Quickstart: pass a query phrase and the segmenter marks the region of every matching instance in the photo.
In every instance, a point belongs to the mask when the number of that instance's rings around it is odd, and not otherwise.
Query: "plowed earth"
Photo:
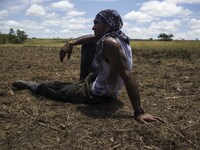
[[[58,52],[60,47],[50,47],[0,46],[0,149],[4,150],[17,149],[43,149],[47,150],[60,149],[64,150],[69,149],[96,149],[100,150],[113,149],[125,150],[129,149],[134,150],[197,150],[200,146],[200,67],[200,51],[157,51],[137,50],[133,49],[134,61],[133,75],[137,77],[142,100],[142,104],[146,112],[156,114],[165,120],[165,124],[154,123],[146,124],[141,124],[135,121],[132,115],[133,111],[126,92],[125,87],[121,92],[117,100],[108,102],[104,104],[93,105],[75,104],[57,102],[41,96],[33,95],[28,91],[16,91],[12,89],[11,83],[16,80],[21,79],[29,81],[35,81],[40,83],[54,80],[75,82],[79,79],[80,47],[74,50],[70,60],[64,60],[64,63],[59,62]]]

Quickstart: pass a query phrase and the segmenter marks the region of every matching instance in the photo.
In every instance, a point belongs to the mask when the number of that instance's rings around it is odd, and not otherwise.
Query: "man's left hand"
[[[148,122],[153,122],[164,123],[164,121],[159,117],[155,115],[151,114],[143,114],[139,115],[136,119],[137,121],[144,124]]]
[[[60,61],[63,62],[63,60],[67,53],[68,53],[68,58],[69,60],[72,52],[73,46],[71,44],[67,43],[66,43],[61,49],[59,53],[60,53]]]

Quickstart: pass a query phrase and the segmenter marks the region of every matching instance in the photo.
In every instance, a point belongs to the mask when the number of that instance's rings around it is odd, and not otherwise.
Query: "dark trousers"
[[[90,90],[91,90],[92,83],[94,82],[95,78],[94,74],[93,73],[94,70],[92,66],[92,62],[94,57],[95,51],[95,43],[90,43],[92,44],[82,45],[81,53],[81,57],[80,76],[80,81],[76,83],[58,82],[60,81],[47,82],[39,85],[35,93],[38,94],[60,101],[66,102],[77,103],[92,103],[96,101],[97,102],[104,97],[99,97],[92,94]]]

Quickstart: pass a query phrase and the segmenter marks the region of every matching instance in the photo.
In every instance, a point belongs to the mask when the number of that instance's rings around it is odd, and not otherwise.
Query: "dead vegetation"
[[[60,63],[58,57],[59,47],[17,47],[13,46],[9,47],[2,46],[0,49],[0,143],[0,149],[6,150],[9,149],[64,149],[99,149],[116,149],[123,150],[127,149],[136,150],[197,150],[200,146],[200,121],[199,117],[200,111],[200,99],[199,95],[200,91],[200,50],[195,50],[191,51],[183,50],[172,51],[168,50],[164,51],[153,50],[142,50],[134,49],[134,73],[137,77],[141,93],[143,106],[147,112],[154,113],[158,115],[164,119],[166,123],[162,124],[155,123],[151,124],[140,124],[135,121],[132,116],[132,109],[125,90],[123,90],[115,101],[109,101],[104,104],[94,105],[75,105],[68,103],[57,102],[37,95],[33,95],[28,91],[13,91],[11,85],[12,82],[19,79],[41,82],[53,80],[69,81],[73,82],[78,80],[79,76],[79,60],[80,54],[79,50],[74,50],[71,59]]]

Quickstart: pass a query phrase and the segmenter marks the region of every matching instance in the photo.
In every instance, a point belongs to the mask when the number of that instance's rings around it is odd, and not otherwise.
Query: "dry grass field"
[[[158,150],[198,150],[200,147],[200,57],[200,42],[196,41],[177,41],[169,42],[147,41],[132,41],[132,46],[134,58],[134,66],[133,74],[136,75],[142,99],[142,104],[146,112],[157,114],[165,120],[166,124],[153,123],[145,124],[141,124],[135,121],[132,115],[132,109],[125,89],[122,90],[117,100],[103,103],[105,104],[91,105],[63,103],[54,101],[38,95],[33,95],[28,91],[16,91],[12,89],[11,83],[18,79],[36,81],[41,83],[47,81],[55,80],[76,82],[79,78],[80,48],[76,47],[70,60],[65,59],[63,64],[59,62],[58,52],[63,43],[55,45],[35,45],[33,41],[31,46],[27,44],[23,45],[0,45],[0,150],[26,150],[31,149],[58,150],[91,150]]]

